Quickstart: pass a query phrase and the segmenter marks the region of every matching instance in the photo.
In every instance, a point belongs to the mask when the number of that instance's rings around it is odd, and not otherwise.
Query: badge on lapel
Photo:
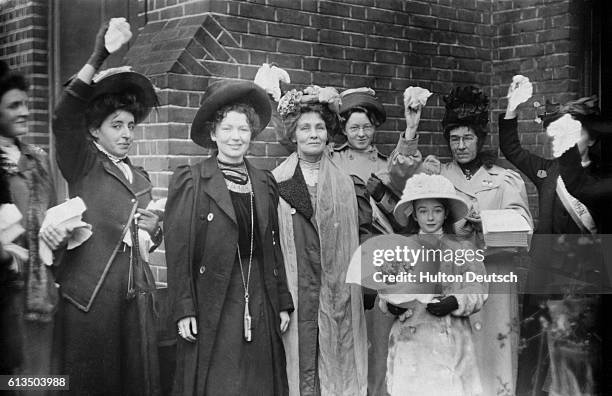
[[[547,174],[546,170],[542,169],[541,169],[537,171],[537,177],[543,179],[547,177]]]

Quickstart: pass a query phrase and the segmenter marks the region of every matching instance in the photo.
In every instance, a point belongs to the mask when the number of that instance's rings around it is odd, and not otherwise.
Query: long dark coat
[[[538,224],[536,232],[540,234],[581,234],[580,230],[567,211],[556,193],[557,179],[560,173],[559,161],[555,159],[547,159],[532,153],[522,147],[518,136],[517,119],[504,119],[502,113],[499,118],[499,146],[506,159],[523,172],[536,187],[538,192]]]
[[[179,395],[191,395],[204,393],[212,353],[235,258],[238,239],[238,228],[232,202],[222,174],[214,156],[192,167],[186,166],[177,168],[171,180],[165,218],[166,254],[168,273],[169,301],[174,322],[189,316],[196,316],[198,326],[197,342],[191,344],[179,337],[177,343],[177,362],[173,394]],[[287,287],[283,259],[278,236],[277,204],[279,199],[276,183],[270,173],[254,168],[247,162],[254,194],[254,201],[262,247],[263,280],[273,313],[273,319],[270,328],[274,331],[272,343],[273,351],[275,388],[278,394],[284,395],[288,393],[284,350],[281,338],[279,312],[293,310],[293,303]],[[194,191],[197,183],[197,201],[194,209]]]

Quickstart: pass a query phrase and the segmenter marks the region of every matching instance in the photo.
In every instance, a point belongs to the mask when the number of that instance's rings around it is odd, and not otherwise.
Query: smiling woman
[[[287,395],[287,381],[281,335],[287,328],[293,305],[287,286],[280,248],[277,211],[278,188],[270,173],[254,168],[245,157],[252,139],[267,126],[271,115],[271,107],[266,92],[251,82],[227,80],[209,85],[191,128],[191,140],[204,147],[218,149],[209,159],[191,166],[178,166],[171,180],[166,208],[166,253],[170,304],[178,335],[176,372],[173,395]]]

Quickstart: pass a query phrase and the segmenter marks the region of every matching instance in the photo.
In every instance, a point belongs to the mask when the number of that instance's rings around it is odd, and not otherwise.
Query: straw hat
[[[457,194],[454,186],[448,179],[440,175],[417,174],[409,179],[407,181],[401,198],[394,210],[394,215],[399,224],[404,226],[408,224],[409,217],[413,210],[413,201],[423,199],[444,199],[452,221],[454,222],[464,217],[468,212],[468,204]]]

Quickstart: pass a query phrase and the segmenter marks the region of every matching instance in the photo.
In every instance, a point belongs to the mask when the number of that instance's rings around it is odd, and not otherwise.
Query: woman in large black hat
[[[256,168],[244,157],[252,139],[266,127],[271,117],[271,108],[266,92],[251,82],[224,80],[210,85],[192,124],[191,139],[203,147],[216,150],[210,158],[194,165],[177,168],[170,182],[165,221],[169,295],[173,318],[178,332],[177,357],[174,391],[175,395],[286,395],[288,391],[284,351],[281,335],[287,328],[293,305],[287,286],[282,254],[280,248],[277,208],[279,198],[277,185],[270,173]]]
[[[65,253],[57,276],[63,301],[61,316],[63,331],[61,342],[63,353],[63,367],[58,372],[70,376],[70,393],[79,395],[90,394],[159,395],[159,376],[156,335],[152,296],[155,284],[147,259],[147,247],[159,245],[161,237],[158,216],[146,209],[151,199],[152,185],[146,172],[132,164],[127,156],[133,142],[135,125],[144,120],[157,102],[154,87],[146,77],[125,68],[111,69],[93,76],[111,50],[116,50],[130,38],[129,25],[124,19],[112,19],[109,24],[102,27],[98,33],[92,56],[66,88],[55,110],[53,126],[59,167],[68,183],[70,196],[82,198],[87,208],[82,220],[92,225],[93,234],[85,243]]]

